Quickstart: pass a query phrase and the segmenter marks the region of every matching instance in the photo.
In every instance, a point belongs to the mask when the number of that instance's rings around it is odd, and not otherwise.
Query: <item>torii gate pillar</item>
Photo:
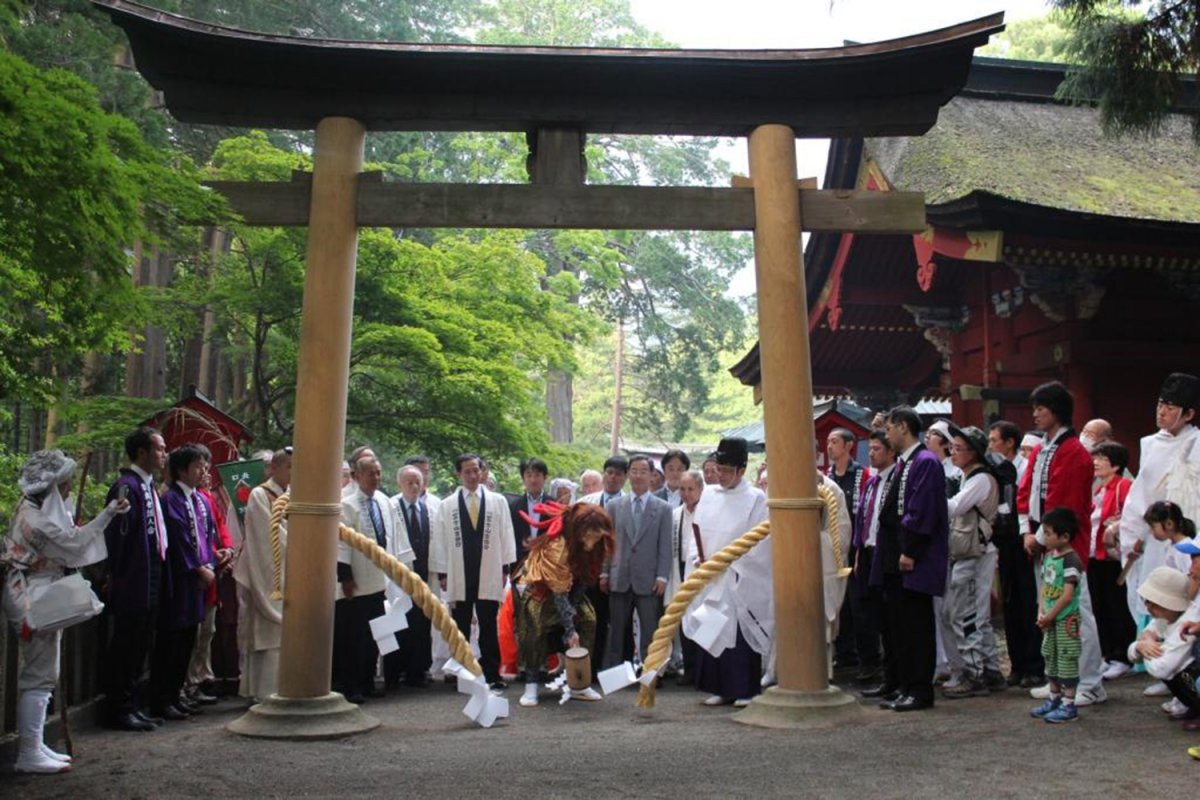
[[[374,729],[380,722],[330,690],[337,530],[340,513],[340,481],[347,396],[357,248],[356,192],[363,161],[365,126],[357,120],[330,116],[319,121],[316,132],[296,395],[294,447],[278,692],[228,726],[235,733],[266,738],[307,739],[333,738]]]
[[[787,125],[761,125],[749,136],[749,167],[754,189],[755,222],[754,235],[763,406],[770,479],[768,486],[773,564],[777,684],[734,717],[739,722],[767,727],[806,727],[826,725],[839,718],[849,718],[860,709],[853,697],[828,683],[820,518],[823,505],[817,494],[813,420],[808,310],[801,242],[802,221],[797,179],[794,131]]]

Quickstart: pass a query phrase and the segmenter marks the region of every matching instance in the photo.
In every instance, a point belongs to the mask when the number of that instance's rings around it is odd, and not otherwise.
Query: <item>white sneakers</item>
[[[1181,702],[1178,698],[1173,697],[1162,703],[1161,708],[1163,712],[1176,719],[1181,718],[1189,712],[1188,707]]]
[[[19,698],[17,708],[17,727],[19,738],[18,758],[14,766],[15,771],[22,773],[51,774],[69,771],[71,767],[69,760],[60,760],[55,752],[44,745],[43,734],[46,711],[51,691],[43,689],[34,689],[22,692]]]
[[[1161,681],[1157,681],[1148,685],[1142,692],[1143,696],[1150,697],[1165,697],[1171,694],[1166,684]]]
[[[524,707],[533,707],[539,704],[538,694],[539,686],[535,681],[531,683],[526,683],[524,691],[518,703]]]
[[[1133,673],[1133,667],[1125,662],[1115,661],[1110,661],[1104,671],[1102,676],[1104,680],[1117,680]]]
[[[593,687],[588,687],[581,690],[570,689],[571,699],[589,701],[600,701],[604,697],[598,693]]]
[[[744,708],[749,706],[752,702],[752,698],[738,698],[733,703],[734,707],[739,708]]]
[[[703,701],[703,705],[712,707],[726,705],[731,702],[723,696],[714,694],[710,696]]]

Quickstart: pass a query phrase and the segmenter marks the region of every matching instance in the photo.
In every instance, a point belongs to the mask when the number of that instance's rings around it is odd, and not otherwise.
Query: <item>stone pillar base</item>
[[[804,729],[832,727],[856,720],[861,713],[861,707],[853,696],[832,685],[822,692],[803,692],[783,689],[774,685],[762,694],[754,698],[750,705],[731,717],[737,722],[758,727]]]
[[[264,702],[254,705],[242,716],[227,725],[227,731],[249,737],[289,740],[314,740],[339,738],[369,731],[381,725],[379,720],[363,712],[357,705],[347,702],[341,693],[332,692],[321,697],[292,699],[273,694]]]

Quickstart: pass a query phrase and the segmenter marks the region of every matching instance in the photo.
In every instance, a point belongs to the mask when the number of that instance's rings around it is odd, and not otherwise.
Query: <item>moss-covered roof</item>
[[[896,189],[925,191],[928,205],[959,199],[977,189],[1008,198],[1066,210],[1166,221],[1200,222],[1200,149],[1193,143],[1189,120],[1178,115],[1170,119],[1159,136],[1150,138],[1104,136],[1095,109],[1056,104],[957,97],[942,109],[937,125],[923,137],[874,139],[867,142],[867,154],[875,159]]]

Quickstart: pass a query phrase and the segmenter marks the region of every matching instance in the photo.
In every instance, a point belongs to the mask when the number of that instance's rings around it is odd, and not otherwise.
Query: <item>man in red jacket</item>
[[[1042,442],[1034,447],[1029,457],[1030,464],[1020,483],[1017,500],[1019,512],[1028,515],[1029,529],[1025,532],[1025,549],[1036,563],[1040,558],[1043,546],[1039,536],[1040,521],[1045,513],[1061,506],[1073,512],[1079,523],[1079,532],[1071,542],[1086,568],[1091,542],[1090,521],[1094,467],[1091,455],[1081,442],[1071,426],[1073,411],[1073,396],[1062,383],[1055,381],[1037,386],[1031,393],[1034,426],[1043,434]],[[1105,702],[1108,698],[1102,685],[1103,661],[1100,654],[1099,639],[1085,576],[1079,586],[1082,648],[1077,706]],[[1048,696],[1048,686],[1032,689],[1032,696],[1042,698]]]

